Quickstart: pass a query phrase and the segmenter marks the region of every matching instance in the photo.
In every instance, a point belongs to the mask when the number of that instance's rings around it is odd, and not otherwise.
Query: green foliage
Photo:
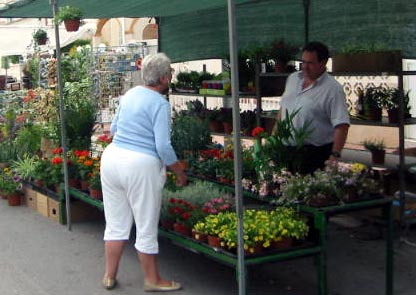
[[[31,85],[35,88],[39,86],[38,84],[39,66],[39,59],[37,58],[32,58],[28,60],[27,65],[27,71],[29,75],[29,78],[31,82]]]
[[[6,69],[6,70],[10,68],[10,60],[8,56],[2,56],[1,59],[1,65],[2,69]]]
[[[11,141],[7,140],[0,143],[0,163],[7,163],[17,159],[19,154],[19,152],[15,144]]]
[[[385,144],[383,139],[365,139],[362,143],[365,149],[370,150],[368,151],[379,150],[384,150],[385,148]]]
[[[16,160],[11,161],[11,165],[10,166],[12,170],[16,172],[19,177],[25,180],[29,180],[32,178],[39,158],[35,154],[35,156],[27,154],[26,154],[22,157],[18,157],[18,159]]]
[[[73,20],[80,19],[83,17],[83,13],[81,9],[77,7],[71,6],[62,6],[64,7],[60,7],[55,19],[55,21],[59,24],[60,24],[66,20],[73,19]]]
[[[385,51],[389,49],[390,48],[386,45],[388,44],[378,42],[374,43],[369,42],[367,43],[355,43],[349,42],[344,45],[344,46],[340,48],[339,53],[348,54],[367,53],[372,52],[376,52]]]
[[[172,145],[175,151],[180,159],[184,159],[186,152],[195,153],[200,150],[205,149],[212,143],[211,136],[207,122],[198,118],[194,116],[176,114],[172,124],[171,139]]]
[[[42,29],[38,29],[33,35],[33,39],[37,42],[40,40],[47,38],[47,33],[46,31]]]
[[[295,116],[299,113],[299,109],[290,114],[287,110],[284,119],[276,122],[274,134],[265,138],[264,143],[261,145],[258,139],[255,143],[253,157],[255,161],[258,178],[267,180],[268,177],[272,177],[273,171],[277,171],[283,168],[293,168],[290,170],[298,171],[302,160],[299,156],[302,152],[305,141],[311,133],[312,131],[309,123],[305,123],[302,128],[296,129],[293,123]]]
[[[70,54],[63,57],[61,65],[62,71],[63,80],[66,84],[66,82],[78,82],[82,80],[89,79],[92,77],[90,72],[92,60],[92,55],[91,50],[89,46],[82,46],[80,50],[71,50]]]
[[[65,118],[66,132],[68,143],[68,149],[78,149],[82,150],[89,149],[91,144],[91,138],[95,121],[97,106],[91,95],[92,91],[92,81],[89,79],[84,79],[79,82],[69,82],[65,83],[64,90]]]
[[[22,150],[26,151],[29,155],[33,155],[37,153],[40,149],[40,145],[42,134],[42,128],[40,125],[30,124],[26,124],[16,132],[15,144]]]

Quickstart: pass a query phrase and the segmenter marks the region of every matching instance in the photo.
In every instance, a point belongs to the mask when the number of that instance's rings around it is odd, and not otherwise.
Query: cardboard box
[[[59,201],[49,197],[47,200],[48,204],[48,218],[52,221],[56,222],[63,223],[61,213],[61,204]]]
[[[36,211],[37,209],[37,192],[31,189],[26,188],[25,191],[25,199],[24,203],[31,209]]]
[[[33,198],[36,198],[36,191],[31,188],[31,187],[24,185],[22,189],[24,194],[24,198],[23,196],[22,201],[23,205],[29,206],[29,199],[33,200]]]
[[[37,203],[37,212],[46,217],[48,217],[48,198],[47,196],[43,194],[38,192],[36,196],[37,200],[36,205]]]

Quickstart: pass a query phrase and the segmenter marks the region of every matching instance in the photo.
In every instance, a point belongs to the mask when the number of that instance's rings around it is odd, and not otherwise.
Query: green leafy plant
[[[22,179],[26,180],[30,180],[33,176],[38,158],[38,156],[31,156],[27,154],[25,154],[21,159],[20,157],[16,160],[12,161],[10,166],[13,171],[15,171],[18,176]]]
[[[42,40],[48,39],[47,38],[47,33],[46,31],[42,29],[39,29],[35,31],[33,35],[33,39],[38,43]]]
[[[71,6],[62,6],[64,7],[60,7],[55,19],[55,21],[59,24],[60,24],[66,20],[78,20],[82,19],[83,15],[83,13],[81,9],[77,7]]]
[[[212,142],[211,135],[208,127],[208,123],[204,120],[202,120],[194,116],[176,114],[176,115],[172,124],[171,139],[172,145],[175,151],[180,159],[184,159],[187,153],[194,154],[198,151],[207,148]]]
[[[365,53],[372,52],[386,51],[388,48],[387,44],[374,42],[370,42],[364,43],[366,42],[357,43],[349,42],[342,46],[338,52],[340,53],[347,54]]]
[[[384,150],[385,148],[385,144],[383,139],[378,139],[372,138],[374,139],[365,139],[362,143],[365,149],[370,150],[368,151],[379,150]]]

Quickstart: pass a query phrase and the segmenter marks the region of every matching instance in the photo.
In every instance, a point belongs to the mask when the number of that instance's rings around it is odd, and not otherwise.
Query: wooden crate
[[[45,195],[41,193],[37,192],[36,199],[37,197],[37,203],[36,201],[37,207],[37,212],[46,217],[48,217],[48,196]]]
[[[62,217],[61,214],[61,204],[59,201],[49,197],[47,200],[48,204],[48,218],[52,221],[56,222],[63,223]]]

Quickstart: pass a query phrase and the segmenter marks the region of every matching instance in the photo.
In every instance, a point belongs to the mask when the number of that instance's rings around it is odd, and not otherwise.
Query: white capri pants
[[[166,179],[166,171],[165,167],[159,159],[153,156],[117,147],[113,144],[110,144],[103,153],[101,160],[101,177],[106,225],[104,236],[104,241],[128,240],[134,219],[136,226],[136,237],[135,248],[142,253],[151,254],[157,254],[159,250],[158,245],[157,237],[163,186]]]

